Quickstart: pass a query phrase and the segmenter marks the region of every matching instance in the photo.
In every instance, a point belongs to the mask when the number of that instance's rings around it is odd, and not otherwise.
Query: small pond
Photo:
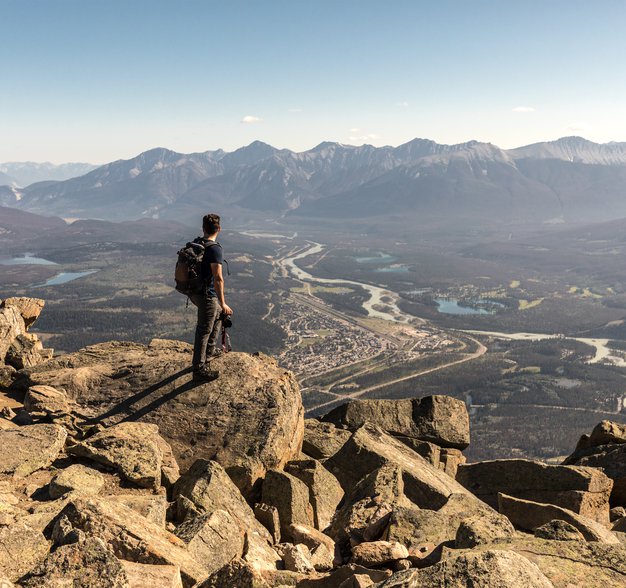
[[[458,315],[479,315],[494,314],[494,311],[490,311],[483,308],[478,308],[460,305],[458,299],[450,298],[436,298],[435,301],[439,307],[437,309],[439,313]]]
[[[41,258],[35,257],[28,253],[21,257],[16,257],[8,259],[0,259],[0,265],[59,265],[52,261]]]
[[[42,284],[35,285],[34,287],[42,287],[58,285],[64,284],[69,282],[97,272],[99,270],[84,270],[86,271],[74,272],[62,272],[50,278]]]

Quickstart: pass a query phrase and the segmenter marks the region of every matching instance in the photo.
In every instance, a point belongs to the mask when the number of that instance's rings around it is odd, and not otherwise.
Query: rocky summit
[[[91,346],[72,354],[54,357],[29,330],[45,306],[42,300],[13,297],[0,305],[0,587],[162,588],[353,588],[358,587],[393,588],[605,588],[626,586],[626,506],[624,502],[626,429],[606,420],[583,438],[562,466],[515,458],[467,464],[463,452],[470,442],[469,418],[463,403],[444,394],[395,400],[348,401],[321,419],[306,419],[295,377],[268,356],[230,353],[212,360],[220,378],[204,384],[191,381],[189,344],[157,339],[146,345],[118,341]]]

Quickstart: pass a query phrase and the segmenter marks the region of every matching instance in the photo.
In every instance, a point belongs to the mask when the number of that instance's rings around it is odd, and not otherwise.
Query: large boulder
[[[522,587],[527,588],[554,588],[552,583],[541,571],[538,566],[522,556],[512,551],[496,550],[476,553],[465,553],[443,561],[426,569],[401,572],[378,585],[381,588],[439,588],[444,586],[448,588],[467,588],[471,587],[496,588]]]
[[[386,464],[373,471],[348,491],[327,532],[338,543],[341,548],[347,547],[348,540],[351,544],[379,539],[388,525],[392,512],[399,508],[406,508],[413,505],[404,494],[403,472],[401,468],[392,464]]]
[[[452,494],[445,505],[437,511],[412,507],[406,508],[395,508],[384,536],[388,541],[397,541],[408,547],[412,554],[415,554],[420,546],[426,544],[433,544],[437,546],[443,543],[456,541],[458,547],[467,547],[488,543],[514,535],[514,528],[509,520],[487,505],[465,494]]]
[[[387,434],[377,426],[367,423],[358,429],[337,453],[324,464],[338,479],[345,491],[351,489],[364,477],[384,465],[396,466],[401,469],[404,482],[404,492],[407,498],[421,508],[428,508],[436,510],[446,503],[452,493],[470,494],[463,486],[429,463],[422,457],[410,449],[406,445]]]
[[[245,535],[246,550],[242,559],[250,562],[255,569],[275,569],[279,558],[270,545],[272,538],[268,530],[255,518],[254,513],[224,469],[218,463],[205,460],[197,460],[189,470],[181,476],[174,486],[172,494],[176,504],[177,515],[181,520],[204,513],[209,513],[219,510],[227,511],[237,522],[240,529]]]
[[[179,567],[185,586],[191,586],[205,578],[208,573],[205,564],[196,560],[187,548],[186,543],[181,539],[158,526],[124,505],[100,499],[86,498],[75,498],[67,504],[58,517],[60,519],[64,517],[75,530],[81,531],[87,535],[102,540],[117,557],[140,563],[172,565]]]
[[[198,458],[212,459],[223,465],[241,490],[249,497],[255,485],[269,469],[280,469],[289,461],[299,456],[303,435],[303,408],[299,389],[293,374],[279,367],[275,360],[261,354],[229,353],[213,361],[213,367],[221,372],[219,379],[206,383],[193,382],[191,378],[191,346],[177,341],[153,340],[148,346],[127,342],[112,342],[90,346],[78,352],[57,358],[27,371],[21,385],[26,387],[38,384],[49,385],[66,392],[86,421],[109,426],[127,420],[158,424],[161,435],[170,443],[181,468],[186,469]]]
[[[310,503],[313,509],[314,521],[316,528],[323,531],[330,525],[336,510],[344,495],[344,492],[336,478],[318,461],[313,459],[289,462],[284,470],[299,479],[308,487]]]
[[[57,415],[65,415],[69,413],[71,409],[70,404],[65,393],[50,386],[41,385],[43,386],[34,386],[30,388],[25,395],[23,404],[26,411],[31,414],[43,414],[53,418]]]
[[[620,443],[614,443],[605,445],[593,446],[577,451],[569,457],[564,463],[570,465],[582,466],[601,469],[607,476],[613,480],[613,486],[609,500],[612,507],[621,506],[626,506],[626,444]]]
[[[587,445],[590,447],[595,447],[610,444],[621,444],[626,443],[626,425],[606,420],[600,422],[593,430],[589,437]]]
[[[189,551],[197,561],[202,562],[209,574],[215,572],[234,559],[242,557],[244,550],[245,533],[239,528],[238,522],[225,510],[217,510],[211,513],[188,518],[176,531],[176,535],[186,543]]]
[[[525,459],[504,459],[460,465],[456,477],[457,481],[493,508],[498,508],[498,493],[533,501],[557,505],[603,523],[609,523],[609,496],[613,485],[612,480],[597,468],[552,465]]]
[[[499,510],[517,527],[528,531],[532,531],[554,520],[561,520],[569,523],[578,529],[583,535],[587,541],[595,541],[613,545],[621,543],[616,535],[609,531],[602,525],[595,521],[563,508],[550,504],[543,504],[499,494]]]
[[[310,504],[309,490],[306,484],[294,476],[285,472],[270,470],[263,481],[262,492],[263,503],[276,507],[279,514],[281,537],[289,538],[289,527],[293,524],[313,525],[313,510]]]
[[[63,448],[67,437],[66,429],[54,424],[37,424],[14,429],[0,430],[0,474],[6,474],[21,477],[25,477],[39,469],[47,467],[56,459]]]
[[[53,356],[53,349],[44,349],[43,345],[37,336],[31,333],[24,333],[16,336],[12,342],[6,354],[5,359],[5,363],[19,370],[36,366],[48,360]]]
[[[199,513],[210,513],[217,510],[224,510],[228,512],[237,520],[241,530],[250,530],[266,541],[271,541],[271,536],[265,527],[255,519],[254,513],[224,469],[219,463],[200,459],[196,461],[188,471],[179,478],[173,489],[173,497],[177,504],[178,517],[182,520],[189,514],[187,504],[190,503]]]
[[[394,400],[352,400],[334,409],[322,418],[323,421],[344,426],[354,431],[368,422],[377,426],[389,434],[429,441],[443,447],[465,449],[470,443],[469,418],[466,407],[463,401],[448,396],[434,395],[421,398]]]
[[[12,307],[16,308],[23,320],[26,328],[27,329],[36,321],[45,305],[44,299],[25,297],[10,297],[3,300],[0,309]]]
[[[98,433],[81,443],[72,446],[67,450],[71,454],[89,459],[115,469],[126,480],[141,487],[157,489],[161,482],[161,472],[163,457],[159,440],[159,429],[157,425],[146,423],[124,422],[106,429]]]
[[[75,492],[86,496],[98,494],[105,484],[105,480],[102,474],[98,471],[80,464],[73,464],[57,473],[52,479],[49,484],[49,494],[51,498],[56,499],[70,492]]]

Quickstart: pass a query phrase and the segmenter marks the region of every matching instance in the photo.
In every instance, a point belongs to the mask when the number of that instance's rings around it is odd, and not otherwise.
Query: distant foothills
[[[597,144],[579,137],[564,138],[503,151],[493,144],[474,141],[455,145],[444,145],[418,138],[397,147],[351,146],[327,141],[310,150],[298,153],[256,141],[231,153],[221,150],[182,154],[162,148],[151,149],[133,158],[95,167],[88,164],[0,164],[0,205],[42,215],[58,216],[67,219],[86,218],[118,221],[146,218],[192,223],[201,210],[228,210],[229,216],[273,218],[285,217],[305,222],[347,220],[371,222],[376,219],[420,224],[444,218],[457,223],[502,223],[536,225],[590,222],[626,217],[626,143]]]

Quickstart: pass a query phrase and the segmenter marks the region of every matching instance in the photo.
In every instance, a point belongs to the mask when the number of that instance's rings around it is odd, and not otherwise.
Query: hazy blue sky
[[[626,34],[626,2],[619,0],[253,0],[0,0],[0,57],[0,161],[87,161],[97,163],[129,157],[157,145],[184,152],[223,148],[231,150],[259,138],[278,147],[305,150],[324,140],[355,144],[396,145],[419,136],[450,144],[477,138],[506,148],[576,134],[599,142],[626,141]]]

